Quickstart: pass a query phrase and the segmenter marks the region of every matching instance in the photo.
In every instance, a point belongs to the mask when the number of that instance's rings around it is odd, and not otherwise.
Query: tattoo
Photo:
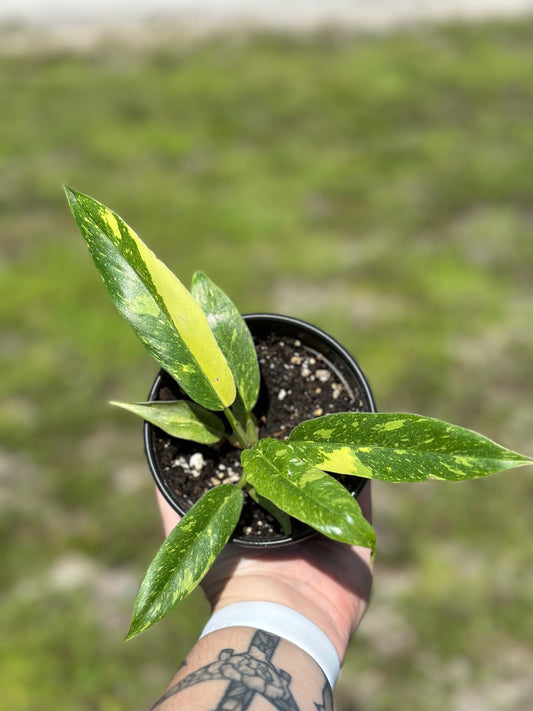
[[[300,711],[289,689],[291,677],[286,671],[276,668],[271,662],[281,638],[259,630],[254,635],[248,649],[240,654],[231,649],[222,649],[216,662],[205,666],[192,673],[171,687],[152,707],[153,711],[169,698],[192,686],[211,680],[223,680],[228,682],[225,692],[214,711],[247,711],[257,693],[268,701],[279,711]],[[333,711],[333,704],[331,690],[327,681],[323,691],[323,704],[315,704],[317,711]]]
[[[333,702],[333,695],[332,690],[328,681],[326,681],[323,690],[322,704],[315,703],[316,711],[334,711]]]

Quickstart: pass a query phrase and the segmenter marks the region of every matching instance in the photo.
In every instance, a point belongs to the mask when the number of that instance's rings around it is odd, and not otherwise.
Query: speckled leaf
[[[310,466],[294,455],[291,446],[285,442],[272,439],[263,439],[252,449],[246,450],[240,455],[247,480],[260,495],[268,499],[285,512],[333,539],[375,549],[375,534],[370,524],[365,519],[357,502],[343,486],[332,477],[317,468]]]
[[[216,340],[228,363],[233,375],[237,389],[246,412],[250,412],[256,403],[259,391],[260,381],[260,373],[253,341],[249,330],[243,318],[237,308],[225,293],[217,286],[202,272],[196,272],[193,278],[191,293],[206,315]]]
[[[463,480],[486,476],[495,472],[529,464],[532,460],[502,447],[478,433],[438,420],[411,414],[387,413],[342,413],[325,416],[301,423],[291,433],[289,440],[296,453],[310,464],[326,471],[348,474],[394,482],[414,482],[428,479]]]
[[[222,484],[203,495],[193,507],[170,533],[153,560],[141,585],[135,604],[131,625],[126,639],[133,637],[151,626],[164,617],[176,604],[182,600],[197,586],[216,559],[231,536],[239,519],[243,502],[242,490],[230,484]]]
[[[172,375],[190,397],[203,406],[212,410],[222,410],[233,403],[236,393],[234,381],[226,361],[214,338],[204,313],[181,282],[147,247],[119,216],[100,203],[85,195],[66,188],[67,197],[73,214],[100,274],[116,307],[157,362]]]
[[[225,430],[223,423],[216,414],[190,401],[181,400],[179,401],[160,401],[140,403],[129,403],[113,401],[111,403],[132,413],[155,425],[170,435],[175,437],[209,445],[218,442],[223,438]]]

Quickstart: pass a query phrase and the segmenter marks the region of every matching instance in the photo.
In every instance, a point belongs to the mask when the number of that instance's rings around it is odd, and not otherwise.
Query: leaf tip
[[[148,620],[143,618],[142,614],[139,614],[138,610],[134,609],[131,620],[129,629],[124,639],[125,642],[129,641],[155,624],[159,620]]]
[[[131,412],[137,413],[132,409],[132,405],[129,403],[118,401],[111,400],[110,402],[109,400],[109,405]]]
[[[127,634],[124,639],[125,643],[126,642],[130,640],[139,634],[140,630],[135,629],[133,621],[132,622],[129,629]]]
[[[72,189],[68,185],[64,184],[63,187],[65,193],[68,201],[71,203],[77,202],[77,192]]]
[[[206,277],[205,273],[200,270],[196,270],[193,274],[192,279],[193,286],[195,282],[199,280],[203,279]]]

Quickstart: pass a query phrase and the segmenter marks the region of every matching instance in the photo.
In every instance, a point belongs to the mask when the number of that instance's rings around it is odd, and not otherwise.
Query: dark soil
[[[365,410],[361,393],[349,391],[344,380],[337,370],[318,353],[297,340],[269,334],[262,340],[254,338],[260,367],[262,384],[259,399],[254,412],[258,421],[259,437],[286,438],[294,427],[301,422],[322,415],[336,412]],[[152,442],[167,489],[183,511],[187,511],[205,491],[221,483],[236,483],[241,476],[240,452],[226,442],[210,447],[173,438],[154,427],[152,431]],[[235,538],[242,539],[286,538],[278,522],[246,495],[242,516],[235,532]],[[163,400],[180,399],[184,396],[178,385],[165,373],[157,398]],[[300,537],[309,531],[306,526],[293,520],[293,536]],[[358,478],[346,477],[345,484],[355,491],[359,490],[363,482]]]

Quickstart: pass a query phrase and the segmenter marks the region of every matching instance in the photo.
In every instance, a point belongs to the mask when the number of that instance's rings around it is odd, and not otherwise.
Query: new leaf
[[[212,331],[218,344],[228,363],[235,380],[235,383],[245,411],[250,413],[257,401],[260,384],[260,373],[253,341],[249,330],[243,318],[237,308],[225,293],[217,286],[202,272],[195,272],[193,279],[191,293],[206,315]]]

